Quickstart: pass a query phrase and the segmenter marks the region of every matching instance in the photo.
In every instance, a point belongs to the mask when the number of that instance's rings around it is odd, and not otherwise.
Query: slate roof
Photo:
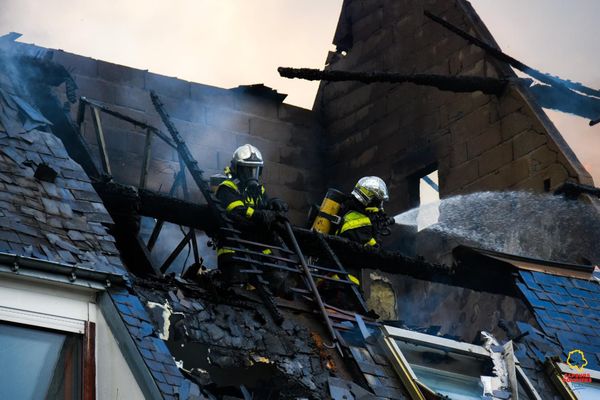
[[[123,290],[111,290],[111,297],[124,322],[127,329],[134,341],[164,398],[168,400],[195,398],[200,398],[200,390],[198,386],[183,377],[164,341],[157,336],[151,320],[137,296],[133,295]]]
[[[104,272],[126,274],[112,237],[102,224],[113,222],[80,165],[70,159],[61,141],[52,134],[36,129],[26,131],[27,123],[18,123],[18,119],[12,117],[10,130],[0,124],[0,251],[89,268]],[[44,163],[58,173],[54,183],[39,180],[34,177],[36,168]],[[7,102],[0,102],[0,112],[5,118],[0,119],[6,122],[6,110],[12,106]]]
[[[185,354],[176,355],[186,369],[207,368],[209,377],[213,368],[222,371],[236,371],[241,365],[249,368],[254,365],[269,366],[269,387],[253,388],[249,385],[248,390],[260,390],[260,394],[254,393],[256,398],[277,397],[277,390],[284,390],[287,398],[322,398],[326,390],[329,374],[325,367],[321,352],[325,352],[324,348],[319,349],[318,341],[322,343],[324,339],[318,339],[321,322],[298,316],[281,309],[285,316],[284,322],[279,326],[273,322],[264,306],[256,299],[241,297],[232,302],[230,293],[224,297],[214,292],[206,292],[196,284],[169,282],[156,283],[151,281],[145,283],[140,279],[132,286],[139,302],[146,304],[150,302],[167,306],[175,317],[171,319],[168,344],[178,346],[178,340],[184,340],[186,349]],[[209,350],[205,360],[192,359],[200,348]],[[202,386],[222,385],[226,384],[211,376]],[[159,320],[151,320],[156,330],[162,329],[164,315],[161,311]],[[161,372],[161,366],[150,363],[151,373]],[[138,315],[136,308],[129,313],[132,318]],[[135,325],[136,321],[127,318],[126,322]],[[144,323],[140,330],[149,331]],[[133,330],[132,335],[138,334]]]
[[[373,336],[368,339],[364,339],[357,324],[352,323],[352,329],[345,331],[341,331],[342,336],[349,346],[353,357],[360,371],[363,375],[367,383],[375,395],[380,399],[394,399],[399,400],[410,399],[403,385],[382,349],[374,338],[381,333],[372,326],[367,326]]]
[[[534,327],[526,323],[520,322],[516,322],[516,334],[525,336],[518,340],[513,342],[515,355],[518,360],[523,371],[543,400],[561,400],[561,397],[556,394],[556,391],[545,370],[544,363],[547,358],[556,356],[561,351],[559,343]]]
[[[0,76],[0,251],[92,269],[97,271],[129,276],[121,261],[114,239],[103,224],[112,224],[112,220],[82,167],[70,158],[61,140],[46,130],[52,125],[27,99],[19,96],[6,76]],[[157,335],[144,308],[137,297],[128,293],[125,288],[111,288],[110,295],[127,329],[164,398],[168,400],[205,398],[196,385],[183,377],[165,344]],[[56,173],[55,179],[39,180],[36,171],[40,165],[47,166]]]
[[[516,284],[533,309],[537,321],[545,334],[556,341],[563,353],[561,359],[566,360],[568,352],[577,349],[582,350],[588,361],[587,369],[600,370],[600,286],[598,282],[561,276],[552,275],[540,272],[518,271],[521,281]]]

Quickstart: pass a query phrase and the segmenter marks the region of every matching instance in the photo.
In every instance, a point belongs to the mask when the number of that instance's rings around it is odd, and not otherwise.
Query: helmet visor
[[[243,181],[246,181],[254,179],[254,180],[258,180],[261,175],[262,171],[262,167],[258,166],[238,166],[237,170],[238,168],[237,174],[239,179]]]

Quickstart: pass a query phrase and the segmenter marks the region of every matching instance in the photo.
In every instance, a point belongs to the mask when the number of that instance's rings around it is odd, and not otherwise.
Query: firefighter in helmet
[[[385,183],[381,178],[374,176],[369,176],[359,179],[347,201],[342,205],[342,218],[336,233],[338,235],[370,247],[379,247],[378,237],[386,227],[393,223],[393,219],[387,217],[384,211],[383,204],[389,200],[388,190]]]
[[[346,195],[334,189],[329,190],[312,225],[312,230],[324,233],[332,233],[368,247],[379,247],[379,237],[386,234],[386,230],[393,222],[393,218],[388,218],[383,209],[383,203],[389,200],[387,186],[381,178],[373,176],[368,176],[360,179],[350,194]],[[340,304],[347,301],[335,285],[329,284],[323,280],[319,280],[319,287],[331,297]],[[349,271],[348,280],[357,285],[361,285],[357,276],[359,271]],[[329,276],[336,280],[341,279],[336,273]]]
[[[234,151],[230,165],[226,170],[224,178],[216,190],[216,196],[225,208],[226,214],[233,222],[236,228],[242,231],[242,238],[263,243],[273,243],[274,239],[268,229],[281,214],[288,211],[288,206],[286,202],[277,198],[268,198],[264,186],[260,183],[264,162],[260,151],[249,143],[241,146]],[[218,247],[217,252],[219,267],[227,280],[236,280],[232,257],[236,255],[234,250],[223,247]],[[264,248],[263,253],[272,254],[272,249]]]

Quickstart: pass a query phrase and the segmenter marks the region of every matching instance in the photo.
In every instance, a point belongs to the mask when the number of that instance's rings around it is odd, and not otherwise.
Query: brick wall
[[[281,197],[290,203],[292,220],[304,222],[308,203],[319,201],[322,194],[320,160],[320,131],[311,111],[281,103],[272,98],[198,84],[55,50],[53,60],[64,65],[71,73],[79,87],[78,95],[107,104],[111,108],[167,132],[151,103],[149,91],[154,90],[160,96],[175,124],[207,176],[221,172],[231,159],[231,155],[237,146],[248,143],[258,146],[266,160],[263,178],[269,195]],[[139,183],[146,132],[118,119],[103,113],[102,119],[113,175],[118,182],[135,185]],[[152,159],[149,167],[148,188],[165,192],[170,189],[174,174],[179,170],[177,153],[155,136],[152,146]],[[89,110],[86,114],[83,133],[97,155],[97,141]],[[194,199],[200,201],[200,195],[189,175],[187,181]],[[72,106],[72,116],[76,118],[77,106]]]
[[[499,97],[480,93],[455,93],[409,84],[377,84],[367,85],[351,82],[321,83],[314,108],[320,115],[330,151],[329,184],[347,190],[363,175],[374,174],[382,176],[389,184],[392,198],[389,208],[394,213],[409,208],[409,177],[433,165],[438,166],[441,196],[486,190],[526,189],[544,191],[544,182],[554,189],[569,177],[583,183],[591,183],[591,179],[555,128],[542,111],[529,97],[526,88],[511,86]],[[328,69],[339,70],[489,76],[515,76],[509,67],[492,59],[479,49],[425,17],[423,11],[428,10],[490,43],[495,42],[468,3],[461,0],[345,0],[334,40],[339,53],[330,55]]]

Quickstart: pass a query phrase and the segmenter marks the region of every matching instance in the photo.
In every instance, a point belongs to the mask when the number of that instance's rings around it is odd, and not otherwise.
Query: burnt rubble
[[[145,282],[139,279],[132,289],[147,308],[153,320],[155,327],[189,378],[213,393],[234,393],[243,385],[256,398],[324,398],[327,390],[327,381],[329,374],[327,367],[328,360],[321,357],[318,346],[320,327],[318,321],[286,312],[284,322],[279,326],[274,323],[264,306],[258,302],[246,300],[233,293],[221,294],[173,281],[165,285],[157,285],[155,281]]]

